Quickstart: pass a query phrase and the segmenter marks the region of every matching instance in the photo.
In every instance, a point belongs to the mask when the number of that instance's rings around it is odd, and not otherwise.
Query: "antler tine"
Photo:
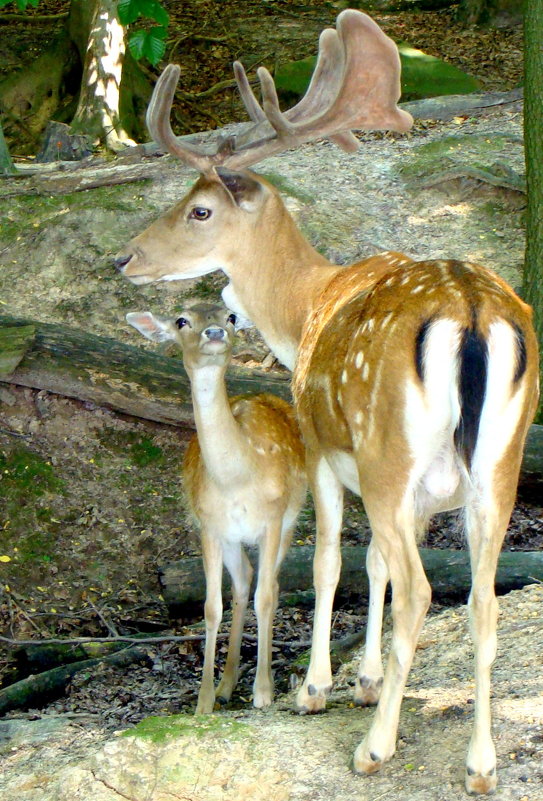
[[[207,155],[186,143],[181,143],[175,135],[171,127],[170,118],[171,109],[180,71],[179,66],[171,64],[166,67],[156,83],[146,115],[146,124],[152,138],[156,142],[168,152],[178,157],[190,166],[202,173],[209,172],[213,167],[213,157]]]
[[[335,29],[327,28],[320,35],[317,62],[309,85],[303,98],[291,109],[285,112],[285,116],[293,124],[299,119],[316,115],[322,109],[328,107],[335,99],[342,85],[345,67],[345,54],[343,44]]]
[[[240,95],[251,120],[257,123],[265,120],[266,116],[255,95],[248,81],[244,67],[239,61],[234,61],[233,67],[235,78]]]
[[[351,129],[408,131],[412,124],[412,117],[396,106],[400,93],[400,61],[396,46],[366,14],[353,10],[345,10],[337,18],[337,30],[327,29],[321,33],[317,64],[307,92],[299,103],[287,112],[281,112],[273,79],[263,66],[258,71],[263,99],[261,106],[253,93],[242,65],[235,61],[234,71],[241,97],[254,124],[242,133],[219,144],[214,154],[208,155],[177,139],[172,130],[169,117],[180,68],[169,64],[157,82],[147,114],[147,124],[153,138],[168,151],[203,173],[208,173],[221,164],[236,169],[247,167],[271,155],[319,137],[328,138],[347,151],[357,150],[358,142]]]
[[[261,108],[255,100],[258,124],[236,140],[235,152],[222,163],[234,168],[249,166],[270,155],[319,137],[328,137],[347,151],[357,150],[358,142],[352,133],[352,129],[408,131],[412,124],[412,117],[396,106],[401,93],[400,80],[401,64],[396,46],[367,14],[354,10],[346,10],[337,17],[337,32],[329,28],[321,34],[319,56],[314,75],[304,98],[288,112],[281,112],[273,79],[265,68],[258,69],[262,92],[264,113],[273,131],[267,130],[260,114]]]
[[[411,115],[397,107],[401,92],[400,76],[401,66],[398,50],[395,44],[370,17],[363,13],[347,9],[339,15],[337,21],[338,33],[344,45],[346,57],[344,83],[334,105],[330,111],[331,116],[337,115],[337,107],[341,106],[343,110],[342,116],[347,128],[384,129],[405,132],[410,128],[413,122]]]

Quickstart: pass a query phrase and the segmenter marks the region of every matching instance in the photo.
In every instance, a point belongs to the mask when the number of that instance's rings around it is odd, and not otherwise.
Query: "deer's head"
[[[267,157],[317,138],[329,138],[346,151],[355,151],[359,144],[351,129],[407,131],[413,122],[411,116],[396,105],[400,95],[400,60],[396,46],[369,16],[357,11],[347,10],[338,15],[336,29],[325,29],[320,36],[318,61],[307,92],[297,105],[285,112],[281,112],[273,79],[263,66],[258,71],[263,104],[256,99],[241,63],[235,62],[234,70],[238,88],[253,124],[240,135],[219,138],[213,153],[207,153],[177,138],[170,127],[170,112],[180,71],[178,66],[168,65],[158,80],[147,113],[147,124],[153,139],[167,151],[198,171],[202,175],[185,198],[133,240],[116,256],[115,263],[124,276],[136,284],[197,277],[221,269],[230,274],[241,249],[255,246],[254,229],[265,227],[267,213],[275,224],[277,214],[287,214],[276,191],[261,178],[247,171],[248,167]]]

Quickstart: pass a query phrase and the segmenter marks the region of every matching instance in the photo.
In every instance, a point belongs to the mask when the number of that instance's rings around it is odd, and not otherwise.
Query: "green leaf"
[[[19,10],[24,11],[28,6],[37,7],[40,0],[14,0]],[[0,0],[0,8],[4,7],[9,4],[13,0]]]
[[[162,25],[168,25],[169,21],[169,16],[158,0],[119,0],[118,5],[118,11],[119,19],[123,25],[127,25],[136,21],[140,16],[148,18]]]
[[[163,27],[154,27],[147,31],[140,30],[131,35],[128,42],[130,51],[133,57],[137,60],[145,58],[154,66],[160,61],[164,54],[166,46],[166,29]]]
[[[144,44],[147,34],[144,30],[140,30],[130,35],[128,42],[130,51],[132,55],[136,60],[140,60],[144,54]]]
[[[158,0],[139,0],[140,14],[154,20],[161,25],[167,26],[169,22],[169,16]]]
[[[122,25],[128,25],[134,22],[140,15],[139,0],[119,0],[117,9],[119,18]]]

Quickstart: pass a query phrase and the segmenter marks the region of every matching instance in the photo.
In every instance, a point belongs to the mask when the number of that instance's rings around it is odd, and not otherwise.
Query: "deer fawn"
[[[494,590],[496,564],[514,501],[525,437],[536,408],[538,392],[537,345],[529,309],[499,277],[483,266],[455,261],[419,261],[388,251],[345,268],[331,264],[314,250],[295,227],[276,190],[260,177],[243,169],[266,156],[317,137],[328,137],[347,151],[357,147],[351,128],[407,130],[413,120],[397,107],[400,65],[397,48],[368,16],[349,9],[338,16],[337,29],[322,32],[315,74],[304,98],[291,110],[281,113],[271,76],[262,68],[258,69],[264,104],[258,104],[240,65],[234,65],[239,88],[253,123],[246,135],[220,140],[215,153],[207,155],[176,139],[170,127],[169,114],[179,70],[170,64],[159,79],[148,112],[148,125],[154,140],[202,173],[188,195],[135,239],[116,258],[117,267],[135,284],[191,278],[221,269],[230,280],[222,295],[228,306],[255,323],[275,355],[294,372],[295,406],[307,451],[307,468],[317,513],[317,544],[314,565],[316,604],[311,657],[307,677],[296,698],[300,711],[315,712],[324,708],[332,683],[329,649],[331,609],[340,569],[340,535],[344,485],[361,495],[373,532],[367,563],[371,588],[366,648],[355,690],[356,704],[379,703],[370,729],[355,753],[354,770],[370,775],[394,754],[402,694],[431,595],[416,545],[432,513],[463,507],[472,566],[469,612],[475,651],[476,694],[474,727],[467,755],[466,788],[471,793],[490,793],[496,786],[496,760],[490,721],[490,671],[496,650],[497,605]],[[388,666],[383,674],[380,646],[383,595],[389,578],[392,585],[393,638]]]
[[[304,453],[292,407],[283,400],[268,394],[228,398],[224,379],[232,352],[235,316],[219,306],[198,305],[183,311],[175,323],[160,319],[148,312],[127,314],[127,321],[150,340],[161,342],[172,340],[181,345],[185,367],[190,379],[197,434],[190,441],[183,463],[183,480],[189,507],[200,528],[206,583],[205,621],[206,637],[203,673],[196,713],[212,713],[216,698],[223,704],[229,700],[238,679],[242,632],[253,570],[241,545],[259,545],[259,559],[255,603],[258,626],[258,658],[253,690],[254,707],[266,707],[274,700],[271,661],[273,619],[277,605],[279,568],[289,546],[297,517],[305,498],[307,487],[304,465]],[[224,562],[232,579],[233,611],[229,645],[224,671],[216,692],[214,688],[214,666],[217,631],[222,617],[221,581]]]

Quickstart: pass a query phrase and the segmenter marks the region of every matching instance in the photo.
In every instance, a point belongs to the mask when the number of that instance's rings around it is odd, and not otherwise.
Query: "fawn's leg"
[[[257,668],[253,688],[253,706],[260,708],[268,706],[273,702],[273,680],[271,668],[273,623],[278,597],[278,561],[281,533],[281,519],[269,522],[264,539],[260,542],[259,553],[258,578],[255,596],[255,609],[258,625],[258,645]]]
[[[216,691],[216,698],[221,703],[227,703],[230,699],[239,677],[240,652],[244,623],[253,571],[252,567],[246,554],[240,545],[223,544],[223,559],[232,580],[232,618],[228,650],[227,656],[223,673]]]
[[[201,533],[203,561],[206,583],[205,619],[206,635],[203,672],[196,710],[196,714],[206,714],[212,712],[215,704],[214,673],[215,654],[217,633],[222,617],[222,594],[221,590],[223,557],[221,543],[202,529]]]

